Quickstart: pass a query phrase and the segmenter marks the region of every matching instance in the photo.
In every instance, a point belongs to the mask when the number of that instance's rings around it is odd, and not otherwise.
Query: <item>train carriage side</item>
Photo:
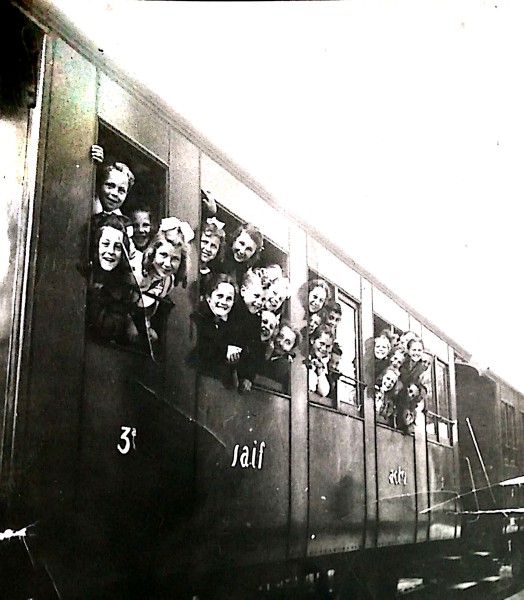
[[[490,372],[483,372],[472,366],[461,363],[457,365],[458,420],[461,449],[461,481],[464,509],[469,512],[464,519],[464,540],[493,550],[502,557],[511,549],[520,551],[518,557],[510,556],[515,568],[522,569],[522,541],[523,519],[518,513],[511,513],[512,508],[521,508],[524,500],[522,484],[500,486],[501,482],[514,479],[518,482],[524,470],[523,415],[524,403],[522,394]],[[508,534],[514,547],[508,546]],[[509,509],[505,514],[500,512]]]
[[[1,464],[2,490],[10,500],[4,518],[36,524],[28,542],[36,561],[46,565],[65,597],[97,597],[98,592],[144,597],[144,593],[213,589],[222,576],[225,596],[230,583],[251,585],[303,569],[341,565],[349,553],[362,565],[369,562],[367,552],[414,548],[435,540],[451,540],[460,536],[454,497],[458,488],[454,353],[451,347],[389,296],[369,276],[332,249],[322,238],[283,215],[263,193],[259,194],[219,164],[221,158],[181,127],[174,116],[96,57],[96,51],[72,34],[66,40],[52,34],[46,36],[40,123],[40,149],[32,213],[31,260],[25,264],[27,318],[17,321],[27,334],[18,358],[10,351],[11,368],[20,359],[22,378],[9,397],[3,415],[14,423],[2,429],[3,447],[14,450]],[[289,279],[290,295],[282,316],[304,334],[284,377],[258,377],[249,395],[227,388],[220,379],[198,372],[191,360],[199,336],[193,317],[200,297],[199,243],[191,243],[187,285],[173,289],[174,306],[165,306],[156,317],[158,344],[138,346],[95,338],[86,326],[88,230],[97,175],[88,153],[92,143],[102,144],[111,159],[128,163],[138,180],[126,202],[137,210],[147,204],[157,227],[163,217],[175,215],[192,226],[198,241],[201,222],[201,189],[211,189],[219,202],[217,217],[231,230],[241,223],[254,222],[265,236],[265,264],[278,263]],[[385,329],[394,334],[414,330],[432,356],[425,382],[425,412],[420,404],[412,427],[401,428],[397,417],[384,419],[376,410],[377,370],[372,341]],[[307,284],[321,278],[342,315],[335,336],[343,351],[339,372],[327,391],[312,386]]]

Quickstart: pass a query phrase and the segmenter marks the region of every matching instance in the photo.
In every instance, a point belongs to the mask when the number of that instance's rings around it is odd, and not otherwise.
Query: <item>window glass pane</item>
[[[447,365],[444,364],[437,360],[435,368],[436,368],[436,378],[435,376],[437,399],[437,410],[438,414],[448,420],[450,413],[449,408],[449,395],[448,378]],[[438,422],[439,434],[439,440],[450,439],[450,425],[447,421],[439,420]]]
[[[337,342],[342,350],[342,354],[338,368],[341,375],[336,382],[335,391],[337,398],[339,402],[346,403],[357,406],[360,404],[357,384],[358,376],[357,339],[357,310],[343,299],[339,297],[339,301],[342,311],[342,317],[337,329]]]
[[[430,368],[423,373],[421,377],[421,381],[426,390],[426,407],[429,412],[433,413],[437,413],[436,399],[433,387],[433,378],[434,364],[431,364]],[[436,417],[428,414],[426,418],[426,427],[428,436],[433,439],[436,439],[437,430],[436,421]]]

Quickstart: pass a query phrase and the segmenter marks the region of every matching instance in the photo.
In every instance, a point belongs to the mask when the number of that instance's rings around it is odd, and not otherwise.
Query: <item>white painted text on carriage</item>
[[[397,485],[407,485],[407,475],[406,471],[399,466],[398,468],[390,470],[389,476],[388,480],[390,484]]]
[[[235,445],[233,453],[233,459],[231,465],[232,468],[238,465],[242,468],[246,468],[251,467],[257,469],[262,469],[263,464],[264,450],[266,444],[263,440],[259,443],[255,439],[252,448],[245,445],[241,447],[239,443]]]
[[[120,445],[120,442],[117,446],[118,451],[122,454],[127,454],[131,449],[136,450],[135,442],[136,432],[136,427],[131,427],[121,426],[122,433],[120,438],[123,442],[123,446]]]

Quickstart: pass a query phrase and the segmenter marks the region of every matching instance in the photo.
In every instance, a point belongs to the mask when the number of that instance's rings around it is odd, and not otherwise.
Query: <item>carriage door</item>
[[[92,307],[90,292],[100,258],[92,223],[93,198],[104,172],[90,160],[90,148],[95,142],[104,148],[105,164],[120,162],[128,166],[136,180],[121,209],[130,216],[133,210],[147,211],[153,230],[168,213],[196,223],[188,207],[199,207],[198,152],[156,113],[153,105],[132,95],[61,40],[54,40],[50,49],[52,70],[49,80],[49,118],[45,150],[34,302],[30,397],[27,422],[33,431],[30,443],[31,489],[37,490],[34,504],[40,506],[39,519],[49,513],[67,523],[76,523],[77,549],[88,580],[90,567],[113,577],[148,567],[148,552],[161,518],[165,523],[177,509],[180,488],[191,489],[180,481],[185,457],[173,460],[174,447],[183,437],[178,419],[187,411],[171,411],[172,380],[181,380],[172,356],[182,353],[188,337],[172,320],[172,305],[165,301],[150,318],[157,337],[152,342],[138,323],[138,337],[126,338],[118,322],[124,317],[121,290],[102,272],[102,299],[95,320],[101,327],[93,327],[85,303]],[[186,297],[176,301],[178,313],[189,313]],[[131,250],[124,246],[120,260],[127,260]],[[191,403],[191,390],[183,398]]]

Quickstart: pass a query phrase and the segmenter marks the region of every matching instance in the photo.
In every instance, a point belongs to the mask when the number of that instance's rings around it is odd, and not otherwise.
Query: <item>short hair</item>
[[[173,274],[175,286],[182,282],[184,288],[187,283],[188,257],[188,252],[187,245],[184,240],[184,237],[179,227],[169,231],[169,237],[166,236],[166,232],[162,231],[157,232],[144,251],[142,263],[142,267],[143,275],[146,276],[150,271],[152,267],[156,251],[162,244],[167,243],[172,245],[177,249],[181,248],[181,261],[177,272]]]
[[[135,178],[133,173],[125,163],[119,162],[114,162],[113,164],[102,167],[102,177],[101,184],[105,181],[111,171],[114,170],[118,171],[122,173],[127,176],[128,182],[128,193],[133,186],[135,182]]]
[[[278,331],[285,327],[289,328],[295,335],[296,337],[292,350],[300,344],[302,340],[302,336],[299,330],[294,326],[293,326],[289,320],[285,319],[280,322],[278,329]]]
[[[289,278],[285,277],[281,277],[272,282],[268,289],[269,291],[273,288],[277,288],[282,289],[284,293],[285,299],[288,299],[290,296],[289,286],[290,284]]]
[[[255,270],[251,268],[250,267],[245,273],[242,278],[242,282],[241,285],[246,287],[252,284],[255,280],[259,280],[261,287],[262,285],[262,278],[260,273]]]
[[[269,288],[272,283],[283,276],[283,271],[281,265],[276,263],[268,265],[253,268],[260,275],[264,289]],[[272,278],[269,275],[271,270],[276,272],[276,276]]]
[[[340,303],[336,301],[329,301],[324,305],[323,310],[327,313],[333,313],[331,312],[338,314],[342,317],[342,308]]]
[[[152,209],[148,206],[137,206],[139,207],[135,207],[128,209],[127,208],[126,214],[132,219],[136,213],[143,212],[149,214],[150,218],[154,217],[153,216],[153,212]]]
[[[421,344],[423,349],[424,349],[424,346],[422,341],[423,340],[418,337],[411,339],[408,341],[407,346],[408,350],[409,350],[413,343],[418,342]]]
[[[210,276],[205,278],[204,283],[204,287],[203,291],[205,296],[210,296],[213,291],[222,283],[226,283],[232,285],[234,289],[236,299],[239,289],[234,277],[228,274],[224,273],[212,273]]]
[[[320,287],[326,291],[326,302],[330,300],[331,298],[331,290],[329,286],[324,280],[320,279],[316,279],[310,280],[308,283],[308,294],[314,289],[317,287]]]
[[[377,340],[384,339],[387,343],[389,348],[388,353],[390,352],[392,347],[390,339],[386,336],[384,335],[380,335],[373,339],[375,344]]]
[[[327,334],[331,339],[334,344],[335,340],[335,336],[332,330],[332,329],[325,325],[321,324],[317,328],[313,333],[310,341],[313,342],[323,334]]]
[[[400,336],[396,333],[387,328],[383,328],[385,329],[382,329],[377,337],[387,337],[390,341],[392,345],[394,340],[398,341],[399,337]]]
[[[263,235],[257,227],[250,223],[248,223],[239,225],[231,236],[229,245],[230,249],[235,240],[245,231],[252,239],[256,247],[255,251],[251,258],[244,262],[247,264],[248,268],[254,266],[258,262],[261,253],[264,248],[264,239]]]

